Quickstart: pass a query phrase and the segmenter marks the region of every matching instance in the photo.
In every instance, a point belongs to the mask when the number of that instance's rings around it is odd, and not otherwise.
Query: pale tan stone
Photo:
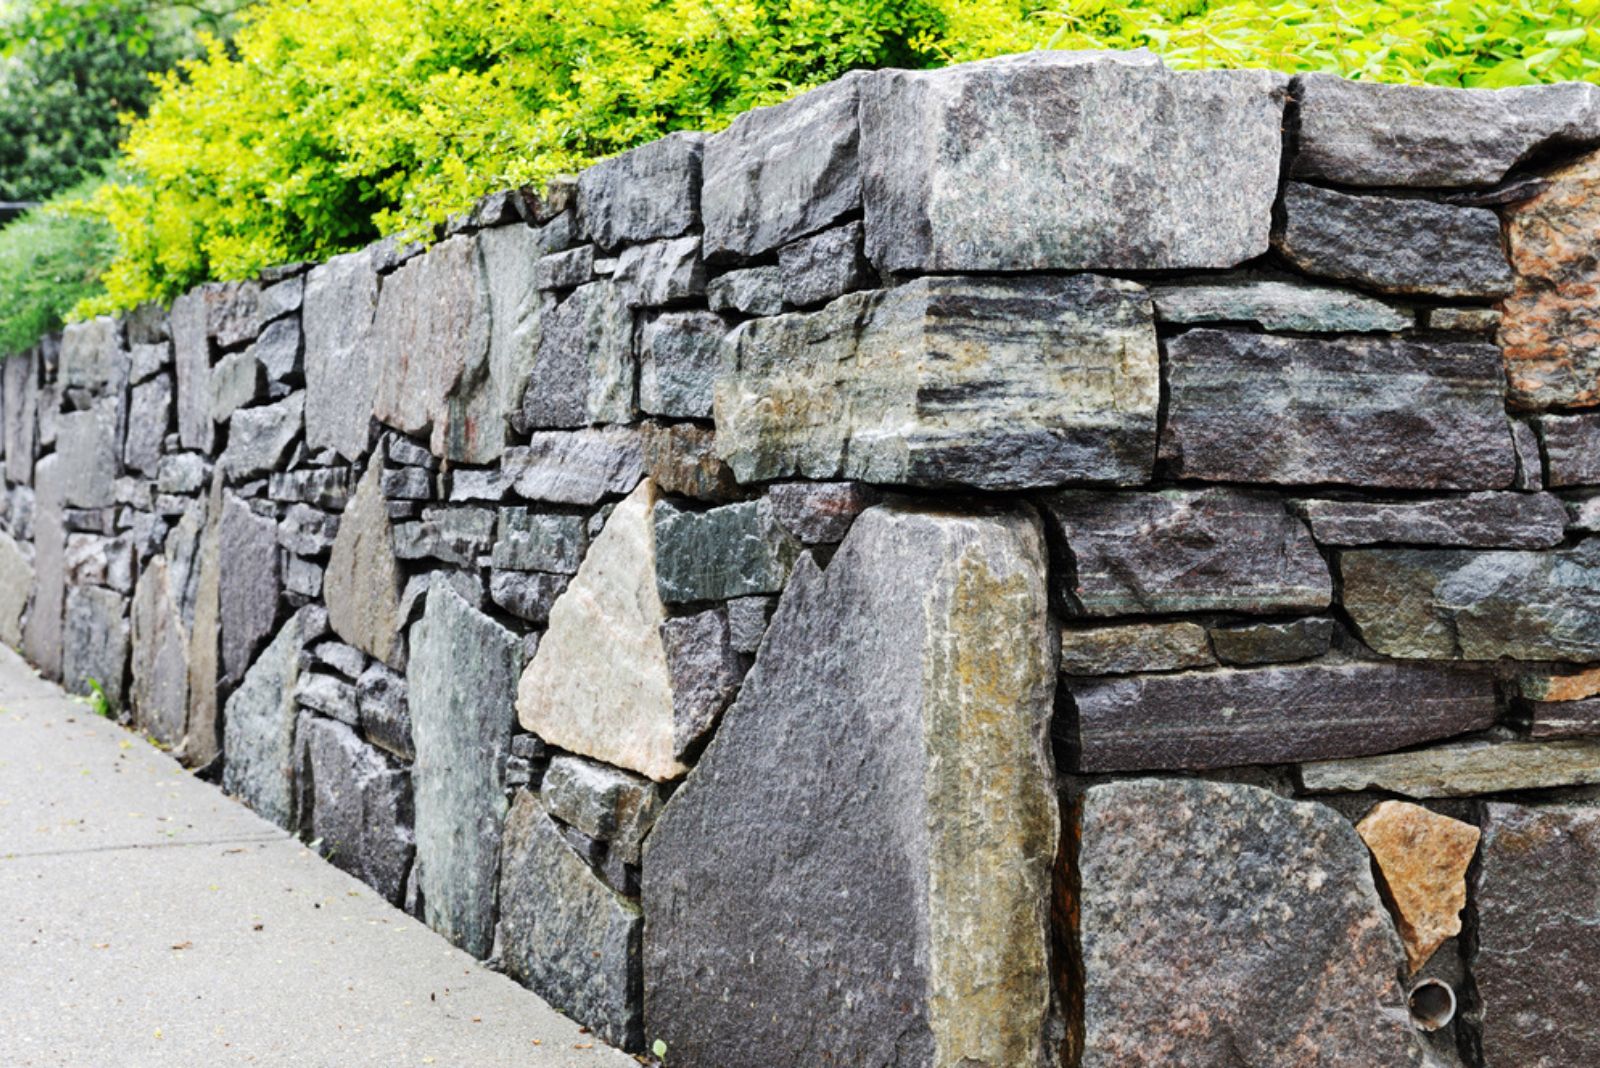
[[[667,616],[656,585],[654,509],[657,491],[654,482],[647,478],[615,509],[591,547],[571,584],[551,609],[549,628],[519,684],[517,709],[522,726],[557,747],[638,772],[659,782],[677,778],[688,770],[676,757],[674,702],[666,651],[660,629]]]
[[[1443,943],[1461,932],[1461,912],[1466,902],[1466,875],[1480,839],[1479,828],[1407,802],[1385,801],[1374,807],[1356,826],[1373,855],[1386,884],[1412,974],[1419,970]]]
[[[400,635],[401,573],[392,548],[392,534],[381,485],[382,463],[375,456],[343,514],[325,574],[324,591],[330,626],[344,641],[397,668],[402,666]]]

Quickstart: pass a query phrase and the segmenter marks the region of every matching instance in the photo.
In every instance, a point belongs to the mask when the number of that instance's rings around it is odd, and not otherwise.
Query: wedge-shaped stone
[[[555,746],[637,772],[657,781],[673,780],[686,772],[675,743],[677,728],[669,666],[660,628],[667,618],[656,580],[655,486],[647,479],[613,511],[571,582],[550,611],[549,627],[519,684],[516,705],[521,725]]]
[[[1512,405],[1527,410],[1600,405],[1600,347],[1594,340],[1600,325],[1600,305],[1594,297],[1600,289],[1600,263],[1595,258],[1590,237],[1600,225],[1600,152],[1549,173],[1546,186],[1532,197],[1507,207],[1506,241],[1515,275],[1515,290],[1505,301],[1499,339],[1504,349]]]
[[[1600,1062],[1600,989],[1592,979],[1600,965],[1600,872],[1593,859],[1600,851],[1600,808],[1572,805],[1538,807],[1493,803],[1486,807],[1481,867],[1474,897],[1478,915],[1477,950],[1470,963],[1481,1003],[1483,1063],[1489,1068],[1558,1068]]]
[[[1171,405],[1161,444],[1161,457],[1177,477],[1291,484],[1339,483],[1383,487],[1446,489],[1509,489],[1517,468],[1503,397],[1503,378],[1498,351],[1487,344],[1431,344],[1392,340],[1316,340],[1197,328],[1167,342]]]
[[[1471,742],[1358,759],[1308,763],[1301,768],[1302,783],[1307,791],[1346,792],[1377,790],[1418,798],[1457,797],[1583,785],[1600,783],[1600,739],[1534,742]]]
[[[1310,275],[1358,283],[1389,292],[1444,297],[1500,297],[1512,292],[1512,272],[1501,243],[1499,217],[1484,208],[1454,206],[1430,201],[1377,196],[1358,196],[1292,182],[1283,196],[1284,227],[1274,235],[1274,246],[1296,267]]]
[[[1065,584],[1062,591],[1075,609],[1091,617],[1170,612],[1321,610],[1332,601],[1332,578],[1304,523],[1289,513],[1280,499],[1261,493],[1218,488],[1194,491],[1170,490],[1157,493],[1070,491],[1048,497],[1044,503],[1047,518],[1072,556],[1072,566],[1058,569]]]
[[[309,839],[320,842],[320,851],[331,863],[365,882],[392,904],[403,901],[414,852],[409,772],[394,766],[375,749],[363,742],[347,724],[304,715],[301,722],[303,755],[299,769],[310,792],[302,798],[301,823]]]
[[[695,771],[667,805],[646,843],[644,866],[646,1032],[663,1039],[683,1063],[766,1068],[777,1050],[791,1064],[1031,1065],[1041,1061],[1049,987],[1046,906],[1059,829],[1050,757],[1042,742],[1054,688],[1043,541],[1037,521],[1024,513],[880,506],[862,513],[824,574],[806,557],[790,583],[753,670]],[[843,762],[793,758],[799,753],[849,753]]]
[[[1068,681],[1076,712],[1063,723],[1079,771],[1193,770],[1379,753],[1492,726],[1497,710],[1495,687],[1490,676],[1438,665],[1341,664],[1309,665]]]
[[[638,906],[607,887],[565,839],[535,795],[525,790],[519,792],[507,821],[501,875],[500,949],[506,972],[606,1040],[627,1049],[640,1049],[644,1043],[639,978],[643,918]]]
[[[1304,500],[1295,503],[1292,508],[1306,519],[1316,540],[1324,545],[1351,546],[1387,543],[1446,546],[1504,548],[1546,548],[1559,544],[1565,536],[1567,510],[1559,498],[1545,494],[1481,492],[1459,497],[1421,501],[1393,502],[1334,500]]]
[[[1466,905],[1466,876],[1480,838],[1479,828],[1407,802],[1385,801],[1374,807],[1355,828],[1373,855],[1384,882],[1412,973],[1417,972],[1443,943],[1461,932],[1461,913]]]
[[[374,318],[379,300],[379,279],[371,250],[337,256],[312,270],[306,279],[302,317],[305,348],[306,403],[305,414],[307,447],[313,450],[332,448],[351,461],[367,452],[380,355],[376,353],[372,335]]]
[[[611,852],[620,854],[627,863],[638,864],[642,840],[652,826],[660,807],[659,789],[647,780],[623,771],[570,755],[553,757],[541,783],[541,799],[550,814],[594,839],[611,843]]]
[[[579,287],[542,319],[542,331],[520,415],[524,428],[577,428],[599,423],[626,423],[632,418],[635,381],[633,350],[634,313],[629,305],[627,288],[619,283],[604,280]]]
[[[1600,143],[1600,91],[1582,82],[1494,90],[1391,85],[1315,73],[1296,77],[1293,90],[1298,102],[1298,148],[1291,165],[1292,175],[1345,185],[1434,188],[1495,184],[1520,162],[1541,149]]]
[[[188,629],[182,617],[166,556],[155,556],[140,574],[131,609],[132,669],[131,707],[136,725],[170,750],[182,744],[188,707]]]
[[[774,250],[791,240],[820,230],[861,207],[861,192],[857,111],[859,95],[869,75],[851,74],[779,105],[749,111],[737,117],[728,129],[705,140],[702,197],[705,257],[712,262],[751,258]]]
[[[418,888],[425,904],[423,920],[453,943],[481,959],[491,952],[503,820],[507,809],[503,774],[513,725],[517,677],[522,665],[522,640],[470,606],[443,582],[429,589],[425,614],[412,630],[414,648],[406,676],[416,758],[413,771]]]
[[[289,830],[295,826],[296,814],[293,781],[297,711],[294,693],[301,668],[301,655],[306,643],[314,638],[312,620],[316,609],[302,609],[285,624],[245,676],[241,686],[227,699],[224,720],[224,788],[266,819]]]
[[[274,404],[241,410],[233,414],[229,422],[229,442],[218,463],[232,483],[267,477],[283,466],[290,448],[300,436],[303,427],[304,393],[297,392]]]
[[[1591,538],[1572,548],[1545,552],[1442,550],[1366,550],[1343,553],[1339,558],[1344,604],[1364,641],[1386,657],[1486,660],[1502,658],[1583,662],[1600,660],[1600,539]]]
[[[725,370],[714,391],[719,452],[743,483],[783,477],[858,478],[869,482],[1013,489],[1084,481],[1137,484],[1150,475],[1159,391],[1159,363],[1150,304],[1144,290],[1133,283],[1082,275],[1062,278],[926,278],[885,291],[847,295],[815,313],[786,315],[746,323],[729,336]]]
[[[22,621],[32,592],[34,573],[30,554],[26,555],[10,534],[0,532],[0,642],[15,650],[21,649],[23,640]]]
[[[1255,322],[1267,330],[1312,333],[1386,333],[1407,330],[1417,325],[1415,313],[1353,290],[1288,281],[1234,277],[1219,279],[1206,277],[1180,283],[1151,286],[1157,318],[1168,323]]]
[[[221,523],[223,507],[222,473],[215,472],[208,497],[190,506],[169,540],[168,550],[175,572],[184,571],[184,581],[174,583],[174,588],[183,590],[189,609],[185,617],[189,623],[189,706],[183,742],[177,754],[186,765],[204,768],[222,752],[221,631]]]
[[[1353,828],[1331,808],[1286,800],[1256,787],[1170,779],[1093,786],[1084,796],[1078,852],[1078,912],[1083,978],[1081,1065],[1085,1068],[1211,1068],[1224,1064],[1260,1068],[1288,1063],[1419,1068],[1426,1059],[1406,1015],[1406,993],[1399,983],[1404,953],[1372,879],[1370,858]]]
[[[395,667],[401,667],[404,651],[400,631],[404,621],[400,608],[402,575],[393,550],[392,531],[381,489],[382,463],[374,457],[341,518],[323,582],[330,626],[344,641]]]
[[[860,112],[863,191],[869,259],[882,271],[976,271],[1050,269],[1159,269],[1233,266],[1266,252],[1277,185],[1287,78],[1263,70],[1172,73],[1153,53],[1037,52],[926,72],[890,71],[877,74],[863,92]]]

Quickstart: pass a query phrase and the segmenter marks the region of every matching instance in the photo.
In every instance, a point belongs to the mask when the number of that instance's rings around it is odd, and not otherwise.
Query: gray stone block
[[[1304,500],[1293,503],[1293,509],[1307,520],[1317,541],[1325,545],[1350,546],[1389,543],[1441,546],[1520,548],[1548,548],[1562,543],[1567,513],[1559,498],[1546,494],[1480,492],[1459,497],[1421,501],[1391,502],[1337,500]]]
[[[1205,628],[1190,622],[1133,624],[1085,629],[1072,628],[1061,630],[1060,669],[1064,674],[1084,676],[1123,674],[1150,671],[1166,671],[1211,666],[1214,661]]]
[[[212,418],[210,333],[207,327],[207,310],[204,294],[197,290],[178,297],[173,303],[169,318],[176,374],[177,422],[182,447],[209,454],[214,450],[215,428]]]
[[[595,251],[593,245],[584,245],[577,248],[544,256],[534,265],[534,284],[541,290],[571,289],[594,280],[594,269]]]
[[[310,780],[309,812],[301,813],[306,836],[320,844],[319,851],[331,863],[366,883],[393,905],[402,902],[415,847],[411,824],[412,810],[409,775],[405,770],[393,767],[379,752],[364,744],[348,726],[308,716],[303,722],[303,767]]]
[[[228,492],[223,499],[218,545],[221,660],[224,681],[234,684],[243,678],[261,644],[269,637],[276,622],[280,581],[277,545],[277,525],[270,516],[257,515],[246,502]]]
[[[706,286],[705,268],[701,258],[701,240],[697,235],[626,248],[619,257],[613,279],[623,287],[624,298],[630,307],[660,307],[688,302],[704,295]]]
[[[1210,631],[1211,643],[1220,661],[1232,665],[1251,665],[1292,662],[1317,658],[1328,653],[1335,631],[1335,624],[1331,619],[1311,618],[1279,623],[1255,623],[1238,626],[1216,627]]]
[[[1416,327],[1416,313],[1353,290],[1308,284],[1298,280],[1263,279],[1244,276],[1219,278],[1210,276],[1176,283],[1153,285],[1150,290],[1158,320],[1169,323],[1254,322],[1268,330],[1307,333],[1392,333]]]
[[[555,601],[566,588],[569,581],[569,576],[533,572],[493,570],[490,575],[489,594],[494,603],[509,613],[535,625],[544,625],[549,619],[550,611]]]
[[[877,501],[878,492],[858,482],[832,483],[793,482],[774,485],[768,491],[774,514],[780,523],[793,535],[807,544],[832,544],[842,540],[858,514]]]
[[[863,255],[864,228],[860,222],[852,222],[783,246],[779,251],[779,268],[782,278],[784,303],[797,307],[821,305],[850,292],[874,287],[874,276]]]
[[[645,412],[662,416],[688,418],[710,418],[712,411],[714,385],[720,368],[722,341],[730,326],[721,316],[710,312],[663,313],[646,321],[640,332],[639,404]]]
[[[493,545],[493,562],[496,569],[575,574],[589,545],[583,516],[536,512],[523,507],[501,509]]]
[[[366,454],[377,383],[376,355],[372,331],[379,295],[379,280],[371,251],[340,255],[313,269],[307,277],[302,316],[306,386],[306,439],[309,449],[334,448],[348,461]]]
[[[215,422],[226,422],[235,411],[267,398],[267,380],[264,368],[251,351],[228,354],[220,358],[212,370],[212,403],[211,416]]]
[[[704,135],[679,131],[589,167],[578,177],[577,210],[581,232],[605,249],[678,236],[695,227],[699,221],[701,166]]]
[[[374,458],[341,518],[325,574],[324,589],[330,624],[344,641],[397,668],[404,665],[404,647],[400,632],[405,619],[400,613],[401,573],[392,549],[392,533],[379,485],[382,463]]]
[[[728,622],[723,610],[714,609],[688,616],[669,619],[662,623],[661,631],[672,688],[675,720],[674,739],[675,756],[687,762],[702,738],[707,736],[734,696],[744,675],[744,669],[732,645]]]
[[[626,423],[632,418],[635,377],[633,349],[634,316],[624,287],[606,280],[579,287],[544,318],[537,353],[520,414],[522,426],[527,429],[584,427],[596,423]]]
[[[654,782],[571,754],[552,757],[542,779],[541,799],[548,814],[594,839],[609,843],[610,852],[620,855],[627,864],[638,864],[643,841],[660,810],[661,796]]]
[[[294,504],[288,508],[277,527],[277,543],[292,553],[307,557],[317,556],[330,550],[336,538],[339,526],[338,517],[303,504]]]
[[[415,755],[405,677],[379,662],[373,662],[356,679],[358,707],[362,730],[367,739],[403,760],[413,760]]]
[[[173,383],[170,375],[158,374],[131,389],[123,456],[125,467],[149,478],[157,478],[163,461],[162,445],[171,422]]]
[[[232,482],[241,482],[268,476],[283,466],[291,448],[302,433],[305,394],[299,391],[272,405],[245,409],[235,412],[229,422],[227,446],[217,463]]]
[[[709,307],[713,312],[759,316],[775,315],[783,311],[783,277],[780,268],[773,266],[761,266],[725,272],[707,281],[707,298]]]
[[[70,692],[87,696],[91,691],[91,681],[98,684],[113,709],[120,711],[127,705],[126,685],[130,639],[128,623],[128,598],[114,591],[97,587],[70,587],[66,593],[63,641],[63,685]]]
[[[57,453],[61,460],[57,475],[62,479],[63,502],[66,506],[90,509],[107,507],[115,503],[115,483],[120,470],[121,442],[118,429],[121,419],[120,405],[113,397],[96,402],[90,409],[63,414],[59,421]]]
[[[719,600],[750,595],[781,592],[801,551],[800,544],[776,521],[771,503],[765,499],[720,507],[703,512],[682,511],[665,504],[656,506],[655,527],[657,585],[663,602],[670,604]]]
[[[512,477],[516,494],[527,500],[563,504],[594,505],[606,496],[629,493],[643,476],[643,455],[638,433],[629,427],[613,426],[569,432],[533,433],[527,446],[508,449],[503,459],[504,472]]]
[[[1548,465],[1548,481],[1551,488],[1591,485],[1600,485],[1600,414],[1589,413],[1563,416],[1546,414],[1538,419],[1538,430]]]
[[[301,650],[313,637],[312,609],[302,609],[285,624],[249,670],[238,689],[228,698],[223,719],[224,788],[265,818],[285,829],[294,829],[297,817],[293,784],[297,712],[294,693],[300,672]]]

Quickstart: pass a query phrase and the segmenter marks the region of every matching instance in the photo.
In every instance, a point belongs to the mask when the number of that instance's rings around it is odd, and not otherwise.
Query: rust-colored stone
[[[1461,932],[1460,914],[1466,903],[1466,873],[1475,853],[1480,836],[1479,828],[1407,802],[1385,801],[1374,807],[1356,827],[1373,855],[1384,880],[1412,974],[1419,970],[1443,943]]]
[[[1600,257],[1600,153],[1591,154],[1550,174],[1548,186],[1537,195],[1508,209],[1506,230],[1515,279],[1514,293],[1504,301],[1500,338],[1507,366],[1510,402],[1516,407],[1535,410],[1556,407],[1586,407],[1600,405]]]
[[[1600,667],[1591,667],[1572,674],[1550,674],[1538,673],[1525,676],[1519,682],[1520,695],[1531,701],[1548,702],[1563,702],[1578,701],[1600,695]]]

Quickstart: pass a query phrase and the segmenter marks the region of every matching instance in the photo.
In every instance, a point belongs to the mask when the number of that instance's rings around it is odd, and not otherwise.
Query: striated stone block
[[[1470,963],[1481,1005],[1482,1062],[1491,1068],[1555,1068],[1593,1063],[1600,1059],[1600,990],[1591,980],[1600,964],[1600,873],[1593,858],[1600,853],[1600,809],[1586,805],[1528,806],[1491,802],[1485,809],[1481,865],[1475,889],[1478,922],[1476,948]]]
[[[1519,87],[1493,91],[1383,84],[1318,73],[1298,75],[1294,83],[1299,119],[1299,147],[1290,167],[1292,175],[1346,185],[1430,188],[1487,185],[1499,182],[1513,168],[1541,149],[1600,142],[1600,97],[1593,86],[1582,83]]]
[[[1022,512],[930,510],[888,504],[863,512],[825,573],[803,561],[780,605],[760,658],[695,771],[669,802],[646,842],[643,875],[646,1033],[664,1040],[680,1061],[741,1068],[770,1065],[775,1049],[794,1064],[1024,1065],[1041,1062],[1050,985],[1046,904],[1059,827],[1050,757],[1043,743],[1054,677],[1041,530]],[[796,753],[850,753],[844,762],[793,759]]]
[[[371,461],[339,523],[325,575],[324,590],[330,624],[344,641],[397,668],[403,666],[404,651],[400,633],[404,618],[400,612],[401,574],[392,546],[392,532],[380,488],[382,465],[376,458]]]
[[[1210,276],[1176,283],[1152,285],[1150,289],[1157,319],[1166,323],[1253,322],[1268,330],[1307,333],[1391,333],[1415,327],[1415,313],[1353,290],[1289,281],[1242,276],[1218,278]]]
[[[1209,1068],[1221,1064],[1276,1065],[1289,1055],[1315,1064],[1420,1068],[1430,1062],[1407,1017],[1405,990],[1399,982],[1404,954],[1373,882],[1370,858],[1353,828],[1331,808],[1285,800],[1257,787],[1184,780],[1113,783],[1089,788],[1082,802],[1075,911],[1081,944],[1083,996],[1081,1019],[1068,1024],[1081,1039],[1082,1068]],[[1316,991],[1314,996],[1284,1000],[1283,991]]]
[[[1175,477],[1294,484],[1342,483],[1373,487],[1476,490],[1509,488],[1516,474],[1516,460],[1503,404],[1503,374],[1497,349],[1485,344],[1432,344],[1393,340],[1315,340],[1197,328],[1166,343],[1171,388],[1169,414],[1161,442],[1161,458]]]
[[[0,423],[4,432],[5,477],[11,482],[27,484],[32,482],[39,435],[38,426],[39,360],[36,352],[12,356],[0,365],[0,392],[4,398],[0,406]]]
[[[1315,792],[1353,792],[1377,790],[1418,798],[1463,797],[1600,783],[1600,739],[1528,742],[1470,742],[1357,759],[1307,763],[1300,768],[1304,789]]]
[[[119,473],[122,448],[119,431],[122,416],[120,403],[114,398],[106,398],[95,403],[91,408],[60,415],[56,453],[60,460],[57,470],[64,506],[86,509],[104,508],[114,504],[116,479]]]
[[[1210,641],[1218,659],[1229,665],[1249,665],[1287,663],[1317,658],[1329,652],[1335,629],[1334,621],[1323,618],[1311,618],[1279,623],[1267,622],[1225,627],[1213,627],[1210,632]]]
[[[1071,555],[1071,566],[1062,570],[1063,592],[1075,610],[1091,617],[1170,612],[1321,610],[1332,602],[1332,578],[1304,523],[1289,513],[1281,500],[1263,493],[1216,488],[1203,490],[1170,490],[1153,493],[1070,491],[1049,496],[1043,502],[1047,519]]]
[[[1341,554],[1342,601],[1363,640],[1381,654],[1391,657],[1484,660],[1503,658],[1584,662],[1600,660],[1600,539],[1589,539],[1571,548],[1543,552],[1444,550],[1361,550]]]
[[[1085,481],[1136,483],[1150,476],[1159,388],[1158,357],[1150,305],[1143,289],[1129,282],[1084,275],[1058,278],[926,278],[885,291],[847,295],[815,313],[791,314],[747,323],[734,330],[716,396],[718,450],[742,482],[797,476],[816,479],[858,478],[868,482],[1012,489]]]
[[[496,568],[508,570],[539,571],[570,575],[576,572],[589,544],[583,516],[536,512],[522,506],[499,510],[497,531],[493,544],[493,563]]]
[[[1432,201],[1367,195],[1359,196],[1292,182],[1283,195],[1284,226],[1274,236],[1274,246],[1292,265],[1310,275],[1357,283],[1389,292],[1453,298],[1501,297],[1513,292],[1512,270],[1502,247],[1499,218],[1489,209],[1448,205]]]
[[[362,729],[367,739],[403,760],[412,760],[415,756],[406,682],[406,678],[379,662],[373,662],[356,679],[359,717]]]
[[[863,85],[860,111],[862,183],[868,257],[884,272],[1214,268],[1233,266],[1266,253],[1280,162],[1287,78],[1264,70],[1173,73],[1151,52],[1050,52],[1046,50],[931,71],[884,71]]]
[[[1060,669],[1064,674],[1088,676],[1176,670],[1212,666],[1214,660],[1204,626],[1187,622],[1135,624],[1087,629],[1062,629],[1061,634]]]
[[[1545,494],[1480,492],[1459,497],[1421,501],[1391,502],[1339,500],[1300,500],[1291,507],[1309,523],[1314,538],[1323,545],[1354,546],[1387,543],[1444,546],[1503,548],[1548,548],[1562,543],[1567,519],[1565,507],[1558,498]]]
[[[1488,675],[1439,666],[1362,663],[1337,665],[1307,665],[1068,681],[1075,711],[1060,727],[1075,750],[1076,770],[1087,773],[1144,770],[1196,770],[1379,753],[1492,726],[1498,713],[1494,682]]]
[[[594,505],[607,495],[630,493],[643,476],[643,455],[639,433],[630,427],[611,426],[568,432],[533,433],[527,446],[507,449],[503,459],[503,471],[510,476],[516,495],[528,500],[563,504]],[[457,499],[456,487],[452,486],[452,499]]]
[[[418,886],[425,905],[423,919],[435,930],[475,957],[487,957],[492,948],[502,824],[507,809],[503,778],[512,726],[517,677],[522,665],[520,640],[442,585],[430,591],[424,616],[412,629],[413,650],[406,676],[416,760],[412,770]]]
[[[1544,415],[1538,419],[1538,430],[1547,463],[1549,485],[1553,488],[1600,485],[1600,413],[1565,416]]]
[[[662,601],[669,604],[719,600],[756,594],[780,593],[801,551],[801,545],[777,522],[771,502],[765,499],[732,504],[702,512],[682,511],[664,503],[655,509],[656,584]]]
[[[213,452],[215,441],[215,426],[211,416],[211,343],[208,329],[206,300],[203,291],[195,290],[180,296],[174,301],[169,316],[169,324],[173,346],[176,381],[178,431],[182,447],[209,454]]]

